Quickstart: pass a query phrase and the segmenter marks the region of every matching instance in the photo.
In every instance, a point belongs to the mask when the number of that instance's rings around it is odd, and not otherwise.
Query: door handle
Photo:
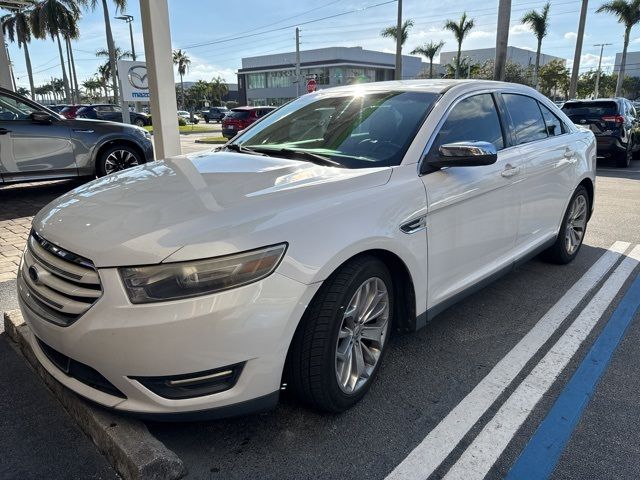
[[[4,135],[11,132],[12,131],[2,128],[0,128],[0,135]]]
[[[520,171],[520,167],[514,167],[510,164],[505,165],[505,169],[501,172],[501,176],[507,178],[517,175]]]

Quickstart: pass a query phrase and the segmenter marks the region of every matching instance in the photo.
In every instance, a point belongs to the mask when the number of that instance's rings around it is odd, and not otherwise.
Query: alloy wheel
[[[348,394],[352,394],[358,391],[366,384],[376,368],[386,342],[389,319],[389,295],[385,284],[378,276],[366,280],[356,291],[349,302],[343,316],[338,335],[335,359],[335,369],[338,383],[342,391]]]
[[[577,195],[573,201],[571,207],[567,220],[567,223],[565,231],[565,244],[568,255],[573,255],[580,246],[582,242],[586,227],[587,219],[587,199],[582,195]]]
[[[104,169],[106,174],[110,174],[124,169],[139,165],[139,160],[132,152],[123,149],[121,150],[116,150],[110,153],[105,160],[105,167]]]

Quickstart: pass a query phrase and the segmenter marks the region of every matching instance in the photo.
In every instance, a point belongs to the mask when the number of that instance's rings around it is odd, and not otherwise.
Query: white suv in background
[[[594,193],[596,145],[593,133],[578,129],[551,101],[528,87],[497,82],[423,80],[348,86],[309,94],[287,104],[244,131],[220,152],[207,152],[158,161],[93,181],[53,201],[36,216],[18,277],[19,299],[38,359],[53,376],[73,391],[102,405],[144,416],[190,418],[239,414],[275,405],[283,381],[304,403],[325,411],[342,412],[365,396],[382,361],[392,330],[415,330],[451,304],[539,252],[558,263],[568,263],[578,254],[592,209]]]

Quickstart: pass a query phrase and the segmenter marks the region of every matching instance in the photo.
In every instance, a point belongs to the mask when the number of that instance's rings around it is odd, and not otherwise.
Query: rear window
[[[240,119],[247,119],[250,115],[251,111],[247,110],[233,110],[227,115],[229,118]]]
[[[616,102],[608,101],[603,101],[599,102],[593,101],[595,102],[566,102],[561,110],[568,116],[585,116],[601,117],[607,115],[614,115],[618,113],[618,108]]]
[[[80,107],[77,112],[78,114],[88,112],[92,109],[89,107]]]
[[[60,113],[64,113],[67,112],[72,111],[78,107],[72,107],[68,106],[61,109],[63,110],[60,110]]]

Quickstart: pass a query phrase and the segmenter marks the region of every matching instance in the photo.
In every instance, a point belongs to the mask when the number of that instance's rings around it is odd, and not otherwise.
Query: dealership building
[[[393,80],[395,69],[395,54],[369,50],[358,47],[330,47],[318,49],[300,51],[300,83],[296,82],[296,52],[290,52],[252,57],[242,58],[242,68],[237,71],[239,101],[241,105],[280,105],[306,92],[306,82],[310,79],[314,79],[318,90],[336,86],[367,82]],[[418,78],[425,66],[419,57],[403,55],[402,70],[402,79]]]
[[[536,52],[530,50],[509,46],[507,49],[507,62],[514,63],[523,67],[535,66]],[[467,63],[476,64],[483,64],[490,60],[495,61],[495,48],[478,49],[466,50],[461,51],[461,56]],[[449,51],[440,53],[440,65],[446,65],[454,62],[457,55],[457,51]],[[540,54],[540,64],[541,66],[556,60],[560,61],[566,65],[566,59],[542,53]]]

